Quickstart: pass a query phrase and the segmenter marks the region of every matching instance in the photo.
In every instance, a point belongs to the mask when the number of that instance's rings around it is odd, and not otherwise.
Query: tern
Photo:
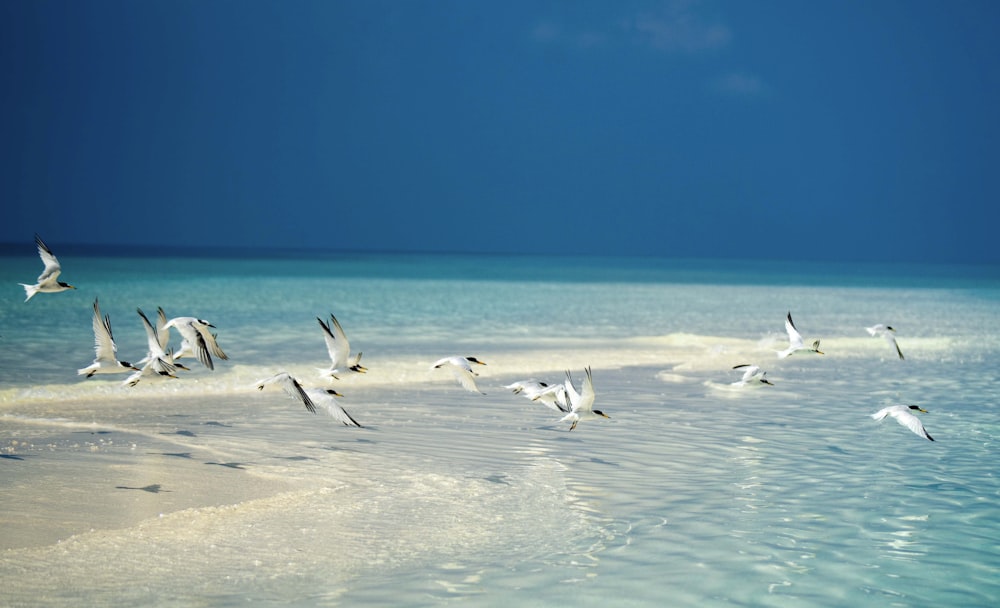
[[[214,371],[212,355],[225,360],[229,358],[217,343],[216,335],[211,333],[208,328],[216,327],[207,321],[193,317],[175,317],[163,324],[160,331],[169,337],[169,329],[174,328],[178,331],[202,364]],[[183,343],[181,349],[174,358],[182,357],[185,350]]]
[[[892,326],[878,324],[871,327],[867,327],[865,328],[871,337],[882,337],[894,347],[898,355],[899,359],[905,359],[897,342],[894,335],[896,331]]]
[[[34,285],[20,284],[25,290],[26,294],[25,303],[37,293],[55,293],[77,288],[72,285],[58,280],[61,270],[61,265],[56,257],[36,233],[35,241],[39,255],[45,267]]]
[[[137,312],[141,319],[147,335],[148,351],[146,357],[138,362],[143,367],[138,371],[133,373],[122,383],[127,386],[134,386],[145,376],[158,376],[176,378],[175,372],[178,367],[172,362],[173,356],[165,352],[160,340],[157,329],[152,325],[141,309],[137,307]]]
[[[121,361],[116,358],[117,347],[114,341],[109,316],[101,316],[98,300],[96,297],[93,307],[94,313],[92,322],[95,342],[95,359],[90,366],[78,370],[78,375],[85,375],[89,378],[95,374],[123,373],[129,371],[138,371],[140,370],[127,361]]]
[[[928,434],[920,420],[910,411],[928,413],[926,410],[916,405],[894,405],[882,409],[870,416],[877,421],[883,420],[887,416],[891,416],[896,419],[899,424],[906,427],[914,433],[931,441],[935,440]]]
[[[566,390],[563,384],[552,385],[532,379],[530,380],[518,381],[503,387],[513,391],[514,394],[522,394],[531,401],[539,401],[551,409],[564,413],[570,411]]]
[[[303,389],[299,381],[286,372],[282,372],[276,375],[258,382],[256,386],[257,390],[262,390],[266,384],[278,384],[288,395],[302,403],[309,412],[316,413],[316,405],[324,408],[330,416],[348,426],[362,427],[333,397],[342,395],[333,389]]]
[[[566,371],[565,387],[571,403],[571,411],[559,421],[561,422],[572,421],[570,431],[575,429],[579,421],[589,419],[600,418],[611,418],[599,410],[592,409],[595,399],[591,367],[586,367],[586,377],[583,382],[582,393],[576,391],[570,372]]]
[[[738,381],[730,385],[739,387],[749,385],[754,386],[767,385],[774,386],[766,377],[766,372],[756,365],[746,364],[733,366],[733,370],[745,369],[742,378]]]
[[[786,349],[777,353],[779,358],[785,358],[796,353],[801,353],[824,354],[819,348],[820,340],[815,340],[811,346],[806,346],[801,335],[794,325],[789,311],[786,317],[785,326],[789,341],[789,347]]]
[[[328,369],[320,370],[320,376],[339,379],[336,374],[345,372],[364,373],[368,370],[359,363],[363,353],[358,353],[351,363],[350,358],[350,345],[345,333],[335,316],[331,314],[329,326],[321,319],[317,317],[318,322],[322,329],[328,352],[331,359],[331,365]]]
[[[435,369],[440,368],[445,365],[449,365],[456,378],[465,389],[471,392],[485,394],[477,388],[475,381],[475,377],[479,375],[472,368],[471,364],[483,365],[487,365],[475,357],[471,357],[451,356],[440,359],[431,365],[431,369]]]

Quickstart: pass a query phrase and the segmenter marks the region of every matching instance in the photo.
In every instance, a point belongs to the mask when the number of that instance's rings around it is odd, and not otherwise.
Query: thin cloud
[[[693,10],[694,2],[678,1],[670,4],[659,12],[642,14],[626,20],[624,26],[627,33],[635,38],[639,43],[654,49],[670,52],[697,53],[725,48],[732,39],[731,29],[726,25],[706,19]]]
[[[717,93],[737,97],[751,97],[755,98],[769,96],[771,92],[769,87],[758,77],[755,75],[742,72],[731,72],[717,78],[710,83],[710,88]]]
[[[662,52],[693,54],[721,49],[729,45],[732,38],[731,30],[727,25],[703,17],[694,10],[696,4],[685,0],[679,0],[656,12],[632,15],[586,29],[570,26],[554,21],[538,22],[531,31],[531,38],[538,43],[581,49],[617,44],[632,44]]]

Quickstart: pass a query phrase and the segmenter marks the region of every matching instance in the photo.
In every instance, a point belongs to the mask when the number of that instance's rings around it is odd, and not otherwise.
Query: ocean
[[[32,283],[42,268],[31,244],[0,256],[0,582],[4,605],[212,606],[280,604],[330,606],[440,605],[593,606],[992,606],[1000,603],[1000,377],[1000,268],[983,267],[509,256],[301,253],[276,254],[63,252],[51,242],[75,291],[24,298],[19,282]],[[229,359],[216,359],[214,372],[190,357],[176,378],[151,378],[126,388],[123,375],[77,376],[93,360],[92,308],[95,298],[111,321],[120,359],[135,361],[146,355],[146,338],[135,309],[208,319]],[[520,379],[562,383],[568,369],[578,385],[591,367],[598,408],[611,418],[583,421],[571,432],[558,413],[503,387]],[[287,370],[306,387],[331,388],[362,428],[346,427],[320,411],[315,415],[277,388],[254,389],[258,380]],[[318,322],[335,314],[369,372],[327,381],[318,372],[330,364]],[[480,394],[469,393],[433,361],[451,355],[478,357]],[[869,414],[898,403],[919,405],[930,442],[890,419],[876,422]],[[820,338],[823,355],[776,356],[788,343],[783,324],[789,311],[807,342]],[[736,386],[739,364],[759,364],[774,386]],[[864,327],[891,324],[905,359]]]

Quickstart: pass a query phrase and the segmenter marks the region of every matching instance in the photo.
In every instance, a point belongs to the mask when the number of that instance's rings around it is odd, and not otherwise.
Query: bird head
[[[333,389],[325,389],[325,392],[330,395],[338,397],[343,397],[343,395]]]
[[[69,289],[77,289],[76,287],[70,284],[63,282],[59,281],[58,284],[62,287]]]
[[[466,357],[466,358],[469,362],[481,365],[486,365],[484,362],[480,361],[475,357]]]
[[[594,414],[605,418],[610,419],[610,417],[599,410],[593,410]]]
[[[912,410],[918,411],[924,413],[928,413],[928,411],[916,405],[909,405],[908,408]]]

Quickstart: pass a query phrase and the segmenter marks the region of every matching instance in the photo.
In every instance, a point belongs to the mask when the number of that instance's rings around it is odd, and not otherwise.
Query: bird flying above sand
[[[570,412],[570,406],[564,384],[549,385],[543,382],[531,379],[530,380],[518,381],[503,387],[513,391],[514,394],[521,394],[532,401],[537,401],[556,411],[563,412]]]
[[[78,375],[84,375],[88,378],[96,374],[103,374],[120,373],[140,370],[127,361],[121,361],[116,358],[117,347],[114,341],[109,316],[101,316],[98,300],[96,297],[93,307],[94,312],[92,321],[95,343],[95,359],[90,366],[78,370]]]
[[[334,396],[342,396],[337,391],[330,389],[303,389],[299,381],[286,372],[282,372],[269,378],[259,381],[255,387],[259,390],[263,390],[264,386],[270,384],[275,384],[282,388],[288,395],[300,402],[312,413],[316,413],[317,405],[325,410],[330,416],[348,426],[362,427],[336,400]]]
[[[208,368],[214,370],[213,355],[224,360],[228,359],[226,353],[218,346],[216,336],[208,329],[216,327],[207,321],[193,317],[175,317],[163,324],[160,331],[169,336],[169,328],[176,328],[200,362]],[[174,358],[179,358],[184,350],[184,345]]]
[[[25,290],[26,294],[25,303],[38,293],[55,293],[77,288],[67,283],[58,281],[61,271],[61,265],[56,257],[36,233],[35,238],[38,253],[44,265],[44,269],[34,285],[20,284]]]
[[[756,365],[748,364],[733,366],[733,370],[744,370],[742,378],[738,381],[732,383],[732,386],[747,386],[774,385],[766,377],[766,372]]]
[[[785,358],[793,354],[799,353],[812,354],[825,354],[819,350],[820,340],[815,340],[811,346],[806,346],[801,335],[796,328],[792,320],[790,312],[786,316],[785,326],[789,341],[789,347],[786,349],[777,353],[779,358]]]
[[[865,328],[871,337],[882,337],[894,347],[898,355],[899,359],[905,359],[895,338],[895,334],[896,330],[891,326],[880,324]]]
[[[350,358],[350,345],[345,333],[335,316],[331,314],[329,326],[321,319],[317,317],[317,321],[322,329],[331,363],[328,369],[320,370],[321,376],[339,380],[337,375],[345,372],[364,373],[368,370],[359,363],[363,353],[359,352],[351,362]]]
[[[927,413],[927,410],[915,405],[894,405],[882,409],[870,416],[877,421],[881,421],[887,416],[891,416],[896,419],[899,424],[906,427],[914,433],[931,441],[935,441],[926,431],[921,421],[911,412],[918,412]]]
[[[592,409],[595,399],[595,392],[593,386],[591,367],[585,369],[586,375],[582,388],[582,392],[578,392],[574,385],[570,372],[566,370],[566,378],[565,387],[571,403],[571,411],[559,421],[561,422],[572,421],[570,431],[575,429],[579,421],[583,420],[601,418],[611,418],[599,410]]]
[[[139,371],[133,373],[122,383],[127,386],[134,386],[145,376],[157,376],[176,378],[175,373],[178,367],[173,362],[173,356],[164,351],[157,330],[150,322],[141,309],[137,307],[137,312],[140,317],[147,335],[148,350],[146,356],[136,364],[142,366]]]
[[[481,365],[487,365],[475,357],[450,356],[440,359],[432,364],[431,369],[435,369],[440,368],[445,365],[449,365],[456,378],[463,387],[470,392],[485,394],[476,387],[475,377],[479,375],[472,368],[472,364]]]

